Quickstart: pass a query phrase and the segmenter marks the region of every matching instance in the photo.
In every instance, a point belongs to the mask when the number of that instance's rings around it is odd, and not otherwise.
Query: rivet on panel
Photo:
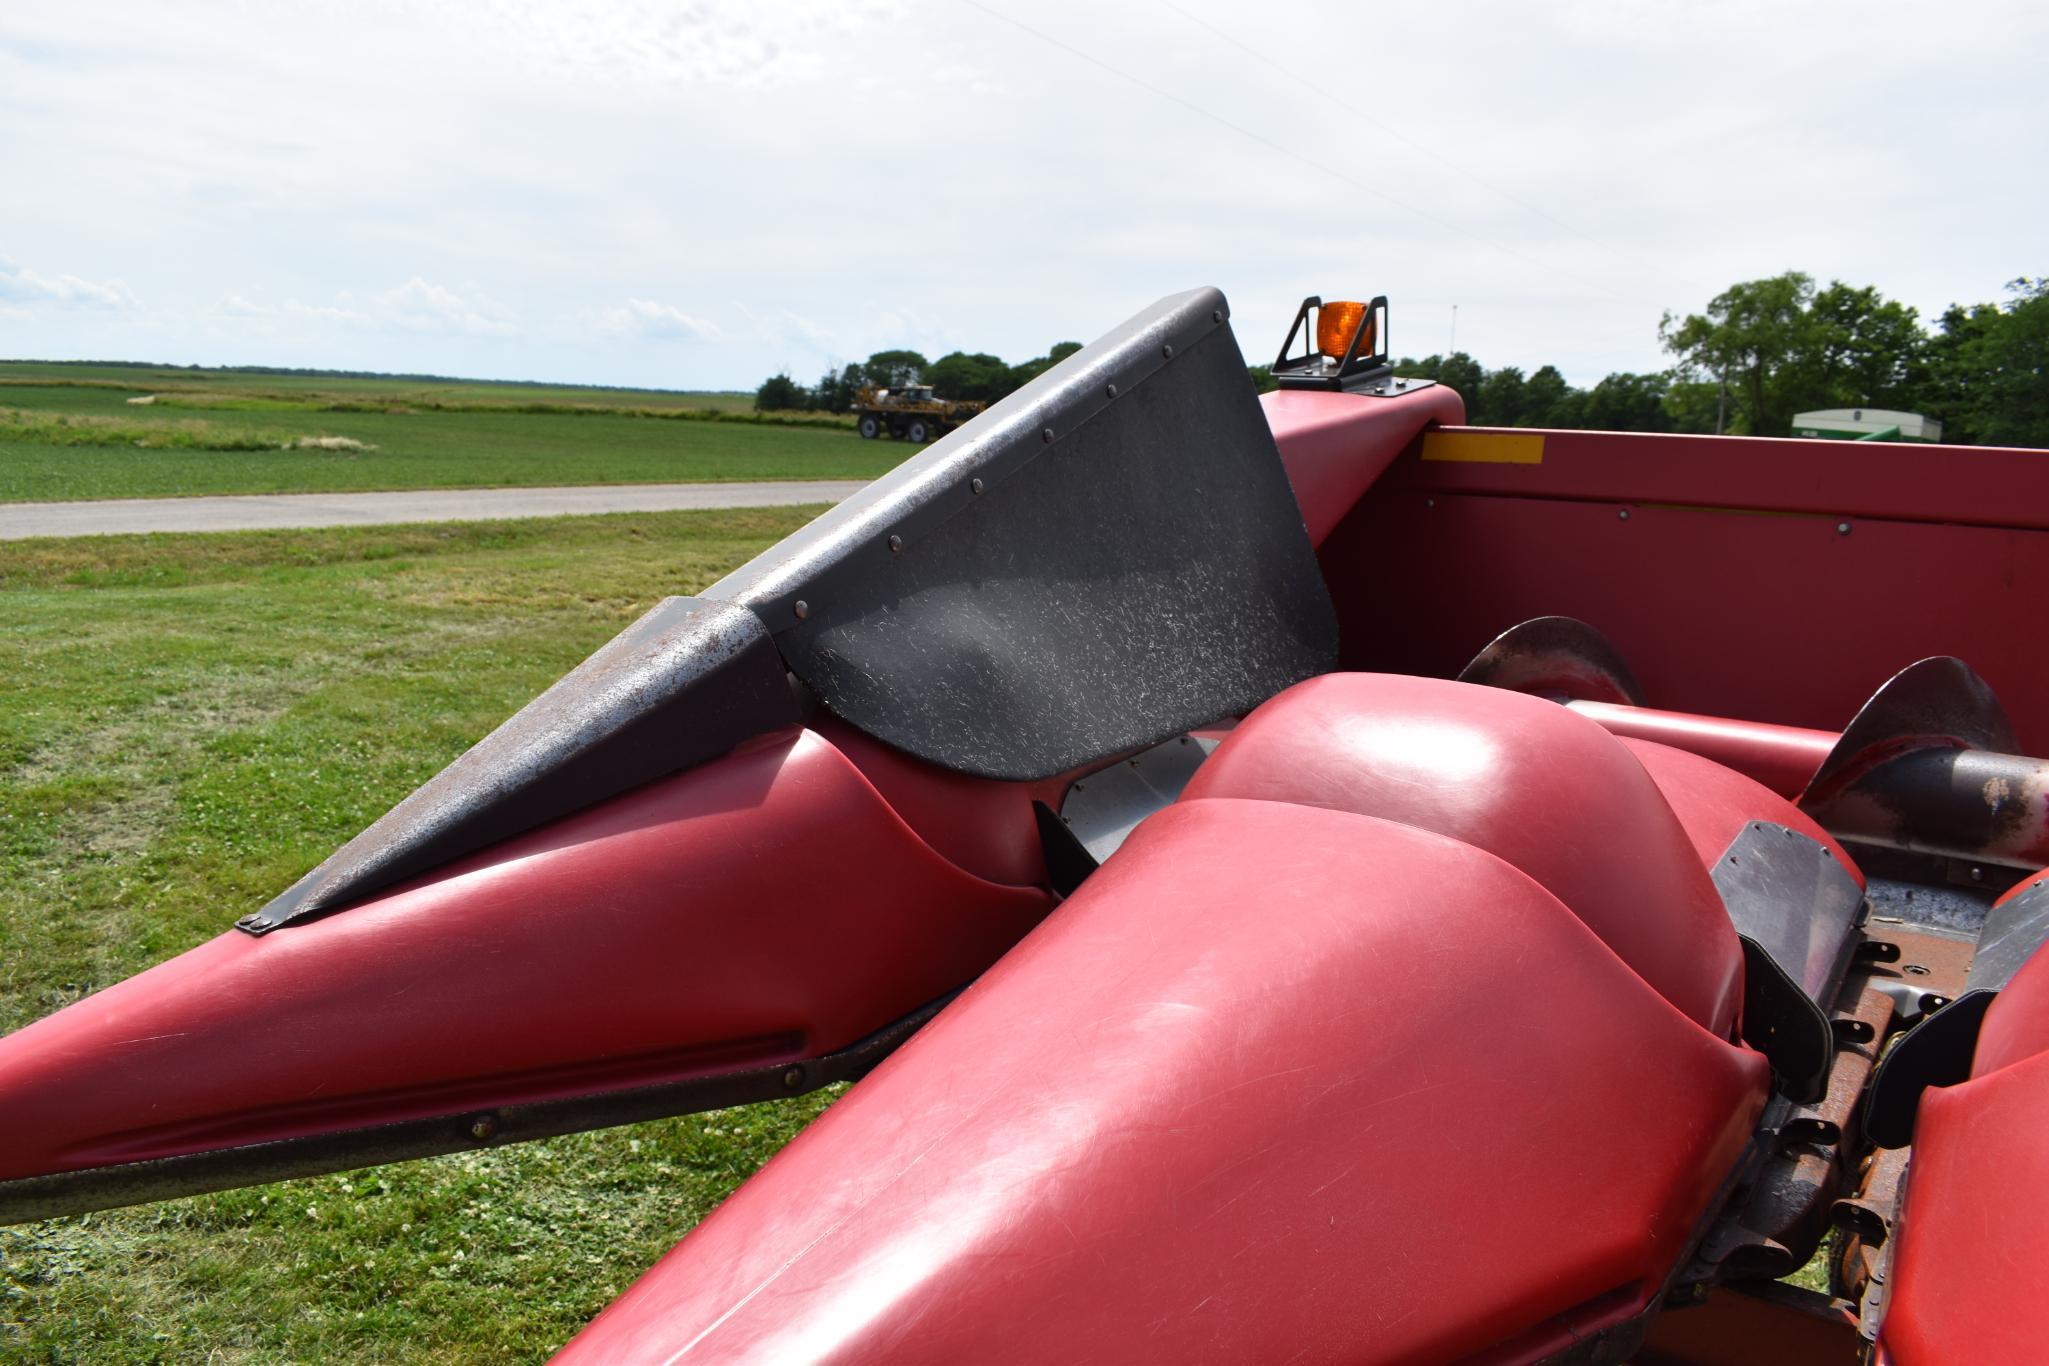
[[[797,1089],[804,1083],[804,1072],[801,1067],[793,1066],[783,1074],[783,1083],[787,1089]]]
[[[807,601],[799,599],[793,605],[794,614],[798,620],[808,619],[809,607]]]
[[[1111,383],[1106,386],[1106,396],[1113,399],[1118,395],[1118,387],[1115,383]]]
[[[985,491],[985,486],[984,481],[980,478],[973,478],[970,483],[971,494],[980,495]]]
[[[1837,534],[1846,536],[1851,533],[1852,528],[1850,523],[1846,521],[1844,522],[1839,522],[1836,527]]]
[[[1051,427],[1047,427],[1042,432],[1042,441],[1049,444],[1055,440],[1055,435],[1054,431]]]
[[[888,538],[887,542],[888,548],[892,553],[901,553],[903,546],[903,542],[901,536],[892,534]]]
[[[469,1126],[469,1134],[475,1141],[484,1142],[491,1140],[497,1133],[497,1122],[492,1116],[483,1115],[475,1118]]]
[[[1618,519],[1625,521],[1630,519],[1631,514],[1629,509],[1623,508],[1618,511]]]
[[[1217,309],[1212,311],[1212,317],[1213,323],[1221,324],[1223,320],[1223,314],[1221,309]]]
[[[1167,344],[1162,347],[1161,351],[1163,358],[1171,359],[1174,353],[1174,349],[1171,344]]]

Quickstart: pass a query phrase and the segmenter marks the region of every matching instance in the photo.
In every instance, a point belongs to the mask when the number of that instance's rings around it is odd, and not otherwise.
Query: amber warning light
[[[1373,330],[1367,305],[1361,302],[1343,301],[1326,301],[1318,309],[1316,331],[1318,351],[1329,357],[1342,357],[1350,350],[1353,337],[1359,334],[1364,323],[1362,340],[1364,353],[1371,354],[1373,350]]]
[[[1302,301],[1272,372],[1281,388],[1338,389],[1356,391],[1366,389],[1391,375],[1387,352],[1387,300],[1383,295],[1368,302],[1323,299],[1314,295]],[[1295,352],[1297,336],[1302,340],[1303,351]]]

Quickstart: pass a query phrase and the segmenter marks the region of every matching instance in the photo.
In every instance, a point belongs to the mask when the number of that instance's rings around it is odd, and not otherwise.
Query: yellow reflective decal
[[[1449,432],[1435,430],[1424,434],[1421,459],[1425,461],[1520,464],[1536,465],[1542,462],[1545,437],[1541,434],[1511,435],[1488,433]]]

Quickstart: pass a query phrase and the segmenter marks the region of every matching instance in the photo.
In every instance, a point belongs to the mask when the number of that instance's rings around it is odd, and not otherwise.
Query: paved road
[[[863,481],[811,481],[807,482],[718,483],[219,496],[40,503],[0,503],[0,540],[154,532],[197,532],[502,519],[591,513],[836,503],[865,486]]]

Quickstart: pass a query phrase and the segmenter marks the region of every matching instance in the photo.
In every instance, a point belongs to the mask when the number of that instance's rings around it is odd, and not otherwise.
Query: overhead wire
[[[1159,0],[1162,5],[1186,21],[1201,27],[1219,40],[1280,73],[1291,82],[1309,90],[1355,118],[1370,121],[1374,131],[1411,146],[1439,164],[1546,221],[1590,247],[1604,251],[1607,247],[1540,206],[1492,181],[1377,115],[1364,111],[1327,88],[1256,47],[1169,0]]]
[[[1566,269],[1437,215],[1342,170],[1217,113],[1173,91],[1140,77],[980,0],[960,0],[964,4],[1070,56],[1331,179],[1388,204],[1420,220],[1553,275],[1570,277],[1617,303],[1641,308],[1643,301],[1629,299],[1613,291],[1605,283]],[[1235,41],[1204,23],[1227,42]],[[1319,89],[1317,93],[1335,101],[1335,97]],[[1284,71],[1278,64],[1262,57],[1268,64]],[[1262,55],[1248,48],[1244,49],[1256,58]],[[1193,17],[1169,4],[1186,18]],[[1495,192],[1514,198],[1497,188]]]

